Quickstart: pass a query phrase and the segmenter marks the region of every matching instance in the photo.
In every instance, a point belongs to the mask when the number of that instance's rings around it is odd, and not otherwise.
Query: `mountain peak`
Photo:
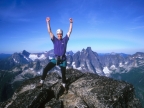
[[[22,53],[26,53],[24,52],[30,53],[28,51],[24,50],[23,49]]]
[[[16,90],[15,94],[12,96],[16,98],[9,99],[8,101],[2,103],[2,105],[0,102],[0,107],[9,107],[14,108],[18,107],[39,108],[49,107],[54,108],[61,108],[62,105],[65,108],[75,108],[78,106],[81,108],[84,106],[87,108],[107,108],[105,107],[118,108],[123,106],[130,107],[134,106],[137,108],[141,108],[141,105],[139,101],[134,95],[134,89],[132,85],[125,82],[114,80],[110,78],[99,76],[95,74],[85,74],[77,70],[71,69],[70,69],[66,71],[67,79],[67,84],[69,88],[68,93],[64,95],[64,88],[61,87],[61,79],[58,79],[58,75],[55,73],[51,73],[46,79],[43,87],[42,90],[35,88],[37,82],[39,82],[40,78],[41,77],[37,77],[26,81],[22,84],[20,88]]]
[[[92,50],[91,47],[87,47],[87,50]]]
[[[92,51],[91,47],[87,47],[86,50],[86,51],[91,52]]]
[[[28,51],[24,50],[23,49],[22,54],[25,55],[27,58],[30,54]]]
[[[82,51],[83,52],[87,51],[83,48]]]
[[[69,51],[65,53],[68,55],[72,55],[71,56],[74,54],[73,51]]]

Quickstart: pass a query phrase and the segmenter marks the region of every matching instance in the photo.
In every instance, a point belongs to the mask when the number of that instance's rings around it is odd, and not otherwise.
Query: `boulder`
[[[106,77],[97,75],[97,74],[88,73],[84,73],[74,69],[68,69],[66,73],[68,89],[68,93],[64,95],[64,90],[61,85],[61,79],[60,79],[58,74],[56,73],[51,73],[47,76],[45,80],[44,85],[41,89],[36,88],[36,84],[40,81],[40,77],[33,78],[24,82],[21,87],[15,91],[12,98],[5,102],[0,103],[0,108],[142,108],[140,103],[138,99],[136,97],[135,99],[134,89],[133,85],[130,84],[125,82],[119,81]]]

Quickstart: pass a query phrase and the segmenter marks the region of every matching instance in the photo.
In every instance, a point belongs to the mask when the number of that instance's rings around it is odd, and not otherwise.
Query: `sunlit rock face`
[[[136,99],[134,93],[134,89],[132,85],[128,83],[119,81],[107,77],[96,75],[98,74],[87,73],[83,73],[77,70],[72,69],[68,69],[66,74],[67,80],[68,89],[68,93],[64,95],[64,90],[61,85],[61,80],[58,74],[56,73],[52,73],[47,76],[45,81],[44,84],[43,88],[40,89],[36,88],[36,84],[40,81],[40,77],[38,77],[28,80],[25,81],[20,88],[16,90],[13,96],[8,101],[0,103],[0,108],[141,108],[141,104],[137,98]]]

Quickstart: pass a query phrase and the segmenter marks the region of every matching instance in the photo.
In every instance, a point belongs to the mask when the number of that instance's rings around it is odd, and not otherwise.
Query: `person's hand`
[[[49,22],[50,21],[50,17],[47,17],[46,20],[46,22]]]
[[[73,23],[73,19],[71,18],[69,19],[70,23]]]

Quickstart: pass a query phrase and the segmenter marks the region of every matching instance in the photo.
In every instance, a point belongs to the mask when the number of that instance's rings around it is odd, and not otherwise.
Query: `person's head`
[[[60,29],[59,28],[56,32],[57,36],[59,40],[62,39],[63,33],[64,32]]]

